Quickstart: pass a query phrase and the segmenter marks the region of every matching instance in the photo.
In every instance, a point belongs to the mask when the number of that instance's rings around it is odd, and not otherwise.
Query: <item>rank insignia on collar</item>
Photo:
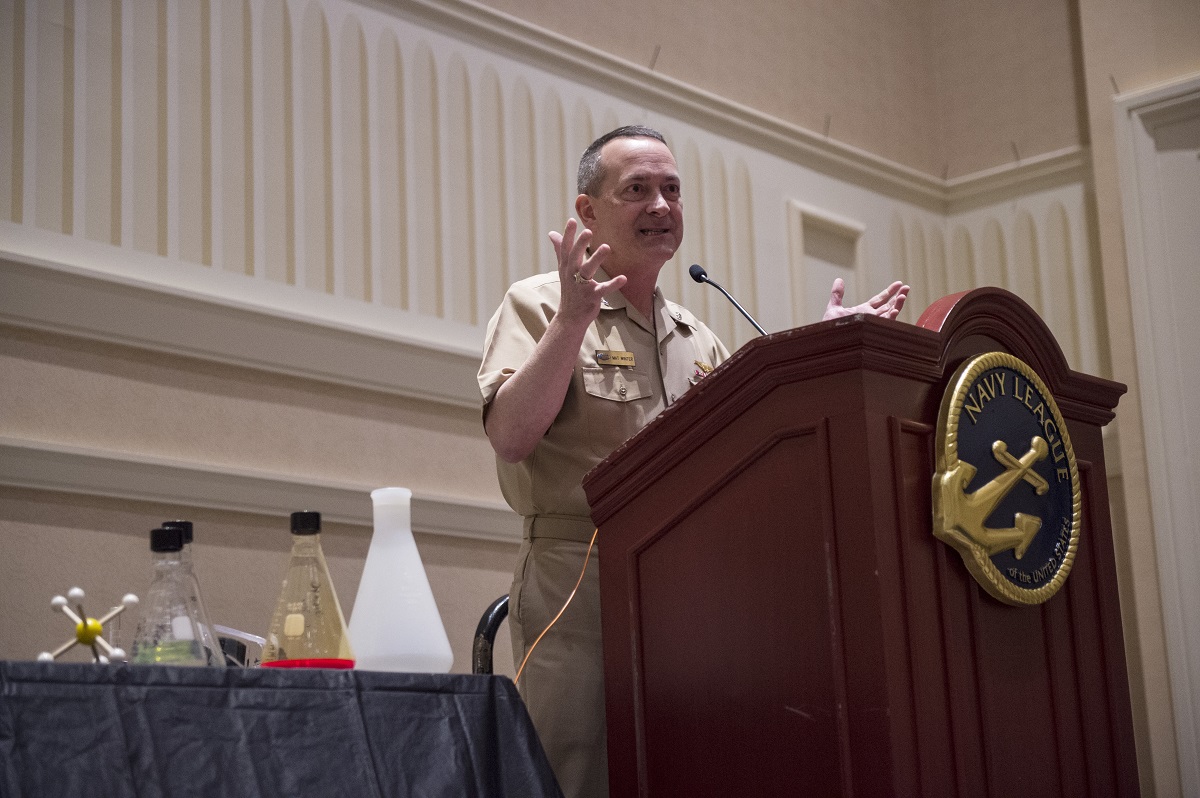
[[[1078,471],[1069,435],[1056,403],[1038,375],[1027,364],[1008,353],[994,352],[973,357],[960,367],[948,385],[940,409],[936,436],[937,468],[932,485],[933,535],[958,551],[971,574],[989,594],[1011,605],[1042,604],[1057,592],[1068,576],[1078,547],[1082,505]]]

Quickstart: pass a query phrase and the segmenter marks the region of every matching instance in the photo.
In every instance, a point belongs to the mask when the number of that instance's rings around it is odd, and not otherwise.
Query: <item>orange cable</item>
[[[519,684],[519,680],[526,665],[535,648],[563,614],[573,599],[586,572],[586,568],[598,533],[598,527],[593,534],[586,553],[582,571],[576,584],[560,610],[529,648],[518,669],[514,681]]]

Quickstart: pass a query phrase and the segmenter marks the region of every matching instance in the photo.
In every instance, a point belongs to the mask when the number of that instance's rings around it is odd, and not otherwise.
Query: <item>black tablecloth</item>
[[[189,668],[149,666],[0,662],[0,794],[7,798],[111,796],[192,796],[246,798],[313,796],[510,796],[514,798],[561,796],[525,708],[510,680],[496,676],[397,674],[353,671]]]

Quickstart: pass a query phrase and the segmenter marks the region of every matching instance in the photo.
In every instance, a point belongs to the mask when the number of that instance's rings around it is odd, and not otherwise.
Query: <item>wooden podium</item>
[[[1125,386],[1071,371],[1048,328],[1024,301],[1000,289],[982,289],[939,300],[914,325],[864,316],[825,322],[754,340],[587,476],[584,486],[598,527],[611,790],[614,796],[944,796],[1137,795],[1138,781],[1101,434]],[[1083,493],[1081,540],[1064,588],[1042,605],[1014,607],[993,599],[974,581],[957,552],[931,535],[931,486],[938,404],[958,364],[990,350],[1012,353],[1037,371],[1058,403],[1074,447]]]

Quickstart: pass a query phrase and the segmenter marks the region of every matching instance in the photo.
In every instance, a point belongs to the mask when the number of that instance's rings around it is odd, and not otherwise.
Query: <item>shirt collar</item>
[[[601,310],[624,310],[631,321],[647,331],[655,334],[657,341],[661,343],[674,329],[677,324],[686,324],[677,310],[673,312],[664,297],[661,288],[656,286],[653,297],[653,311],[651,319],[644,317],[626,298],[619,290],[602,299]],[[604,270],[598,268],[593,278],[599,283],[611,279]]]

